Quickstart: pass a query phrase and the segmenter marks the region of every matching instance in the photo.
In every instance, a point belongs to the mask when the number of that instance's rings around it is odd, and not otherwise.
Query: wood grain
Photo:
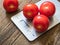
[[[15,27],[15,25],[11,22],[11,20],[10,20],[11,16],[15,15],[16,13],[18,13],[18,11],[15,12],[13,13],[8,13],[4,10],[4,8],[3,8],[3,0],[0,0],[0,45],[4,44],[3,45],[6,45],[6,44],[8,45],[10,44],[16,40],[18,36],[20,36],[21,32],[17,29],[17,27]],[[15,38],[13,39],[13,38]],[[15,37],[14,37],[15,36]],[[12,37],[13,37],[13,38]]]
[[[6,12],[4,8],[3,7],[3,1],[5,0],[0,0],[0,45],[60,45],[60,24],[59,24],[47,32],[45,33],[34,41],[32,42],[28,41],[25,37],[19,30],[12,22],[10,18],[14,15],[21,11],[23,8],[23,6],[29,3],[35,3],[41,0],[18,0],[19,4],[18,10],[16,12],[10,13]],[[60,0],[57,0],[59,1],[60,1]]]
[[[20,33],[17,29],[5,42],[1,45],[12,45],[16,39],[20,36]],[[8,43],[7,44],[7,42],[8,42]]]
[[[15,45],[56,45],[60,44],[60,28],[59,30],[60,26],[60,25],[55,26],[53,29],[52,29],[49,31],[45,33],[34,41],[32,42],[27,41],[25,37],[21,34],[21,36],[19,36],[19,38],[12,44]],[[58,40],[59,38],[59,42]]]
[[[24,5],[29,3],[32,2],[31,0],[27,1],[29,0],[24,1],[26,0],[18,0],[19,2],[19,7],[17,11],[13,13],[10,13],[6,12],[4,8],[3,7],[3,1],[5,0],[0,0],[0,45],[12,45],[15,40],[19,37],[21,33],[17,28],[18,27],[14,27],[16,26],[11,22],[10,18],[14,15],[21,11]],[[38,1],[39,1],[40,0],[38,0]],[[37,1],[36,0],[36,2],[37,2]]]

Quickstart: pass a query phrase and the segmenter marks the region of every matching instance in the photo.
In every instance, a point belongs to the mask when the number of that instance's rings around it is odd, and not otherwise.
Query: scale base
[[[13,23],[20,29],[20,31],[22,32],[29,41],[32,41],[39,37],[39,36],[42,35],[42,34],[45,33],[44,31],[43,33],[39,33],[35,31],[34,27],[32,26],[32,22],[28,20],[23,16],[23,11],[20,12],[20,13],[16,14],[16,15],[11,17],[12,22],[13,21]],[[49,28],[47,29],[47,31],[59,23],[60,23],[60,21],[58,21],[58,18],[59,16],[57,17],[57,11],[54,16],[52,17],[52,20],[50,20],[51,22],[50,22],[50,25]],[[46,0],[43,1],[43,0],[36,3],[36,4],[39,7],[42,2],[46,1]],[[48,0],[54,2],[57,5],[54,1],[54,0]],[[56,1],[57,2],[57,1]],[[56,7],[57,8],[57,7]],[[57,10],[58,11],[58,10]]]

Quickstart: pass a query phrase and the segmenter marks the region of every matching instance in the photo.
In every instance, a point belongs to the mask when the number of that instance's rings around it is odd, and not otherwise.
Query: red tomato
[[[24,16],[28,19],[33,19],[35,15],[36,16],[38,13],[38,9],[37,5],[33,4],[28,4],[23,7],[23,12]]]
[[[6,11],[9,12],[13,12],[17,10],[18,8],[18,0],[4,0],[3,5]]]
[[[48,17],[47,17],[44,15],[38,15],[34,17],[33,21],[33,25],[37,32],[43,32],[47,30],[49,26],[50,21],[49,21]]]
[[[48,17],[52,17],[54,15],[55,11],[55,6],[52,2],[46,1],[47,2],[43,2],[40,7],[40,13],[46,15]]]

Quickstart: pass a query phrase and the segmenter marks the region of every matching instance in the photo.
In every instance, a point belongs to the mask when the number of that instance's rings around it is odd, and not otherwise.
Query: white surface
[[[22,10],[21,12],[12,17],[11,18],[11,19],[13,22],[20,30],[25,36],[29,41],[33,41],[34,40],[44,33],[45,32],[41,33],[36,32],[32,25],[32,22],[27,20],[26,19],[23,15],[23,14]],[[53,2],[56,6],[56,12],[52,19],[49,27],[47,31],[59,23],[60,23],[60,19],[59,21],[60,17],[59,13],[60,9],[59,10],[60,6],[60,3],[55,0],[48,0],[49,1]],[[36,3],[36,4],[39,8],[40,6],[40,4],[45,1],[46,1],[46,0],[42,0]]]

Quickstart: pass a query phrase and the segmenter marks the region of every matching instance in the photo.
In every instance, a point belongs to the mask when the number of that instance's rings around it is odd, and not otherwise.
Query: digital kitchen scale
[[[25,36],[29,41],[33,41],[34,40],[44,33],[46,32],[40,33],[36,32],[33,26],[32,27],[32,22],[26,19],[23,14],[23,11],[22,11],[17,14],[11,17],[11,19],[13,22],[20,30]],[[51,21],[50,24],[49,29],[48,27],[47,31],[59,23],[60,23],[60,2],[59,2],[56,0],[42,0],[36,3],[36,4],[39,8],[42,2],[43,3],[45,1],[50,1],[54,3],[56,7],[56,11],[52,19],[53,20],[49,20]]]

